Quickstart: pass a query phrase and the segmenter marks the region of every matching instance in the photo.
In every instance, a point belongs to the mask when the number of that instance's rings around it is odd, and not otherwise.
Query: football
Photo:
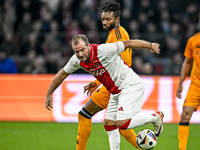
[[[156,146],[157,142],[157,137],[156,137],[154,132],[153,131],[148,129],[145,129],[141,131],[137,134],[136,141],[139,147],[144,150],[150,150],[152,149]]]

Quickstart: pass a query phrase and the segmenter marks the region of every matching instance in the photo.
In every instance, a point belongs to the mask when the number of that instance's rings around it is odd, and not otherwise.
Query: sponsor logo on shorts
[[[119,111],[123,111],[122,105],[118,110]]]

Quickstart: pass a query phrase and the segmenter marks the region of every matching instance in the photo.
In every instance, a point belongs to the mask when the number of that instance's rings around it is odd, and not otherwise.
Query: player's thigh
[[[91,97],[91,98],[95,104],[103,109],[107,108],[110,97],[110,94],[104,86],[101,87],[101,88],[94,92],[94,93]]]
[[[192,85],[192,87],[191,85],[186,96],[186,98],[184,102],[183,106],[187,106],[194,107],[196,112],[196,110],[197,110],[200,105],[200,91],[199,93],[200,89],[200,88],[196,88],[196,87]]]
[[[118,98],[119,94],[113,94],[115,95],[111,94],[107,109],[106,114],[106,116],[105,120],[109,120],[116,121],[117,116],[118,104]],[[106,121],[105,124],[107,125],[109,124],[106,124]]]
[[[106,115],[106,119],[111,120],[117,121],[118,120],[126,120],[132,118],[134,114],[135,114],[141,111],[143,99],[144,92],[144,88],[143,84],[138,85],[140,86],[132,86],[122,91],[118,94],[111,94],[111,95],[107,109]]]
[[[192,115],[195,110],[195,108],[190,106],[183,106],[183,110],[181,116],[181,122],[189,122],[189,120],[190,120]]]
[[[143,83],[142,83],[139,85],[130,87],[127,89],[122,91],[119,96],[118,101],[118,107],[117,116],[117,120],[124,120],[132,118],[135,114],[141,111],[143,101],[144,89]]]
[[[94,103],[92,99],[90,98],[87,103],[86,103],[84,107],[89,113],[93,115],[102,110],[104,110],[102,108],[95,103]]]

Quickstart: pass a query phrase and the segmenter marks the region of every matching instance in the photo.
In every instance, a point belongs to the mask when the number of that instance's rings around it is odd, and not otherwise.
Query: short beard
[[[104,31],[108,31],[106,32],[110,31],[116,27],[116,25],[114,21],[110,26],[111,27],[106,26],[109,28],[105,29],[107,28],[104,28]]]

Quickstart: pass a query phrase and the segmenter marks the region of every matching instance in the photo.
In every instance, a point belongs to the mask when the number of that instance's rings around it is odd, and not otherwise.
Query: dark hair
[[[79,40],[81,40],[85,42],[85,43],[87,47],[89,45],[89,41],[87,37],[86,36],[82,34],[77,34],[79,35],[74,36],[71,42],[72,46],[74,44],[75,45],[79,44]]]
[[[102,0],[100,4],[100,7],[97,8],[100,13],[105,12],[112,12],[113,11],[114,12],[114,16],[115,18],[120,17],[120,3],[115,2],[117,1],[111,0]]]

